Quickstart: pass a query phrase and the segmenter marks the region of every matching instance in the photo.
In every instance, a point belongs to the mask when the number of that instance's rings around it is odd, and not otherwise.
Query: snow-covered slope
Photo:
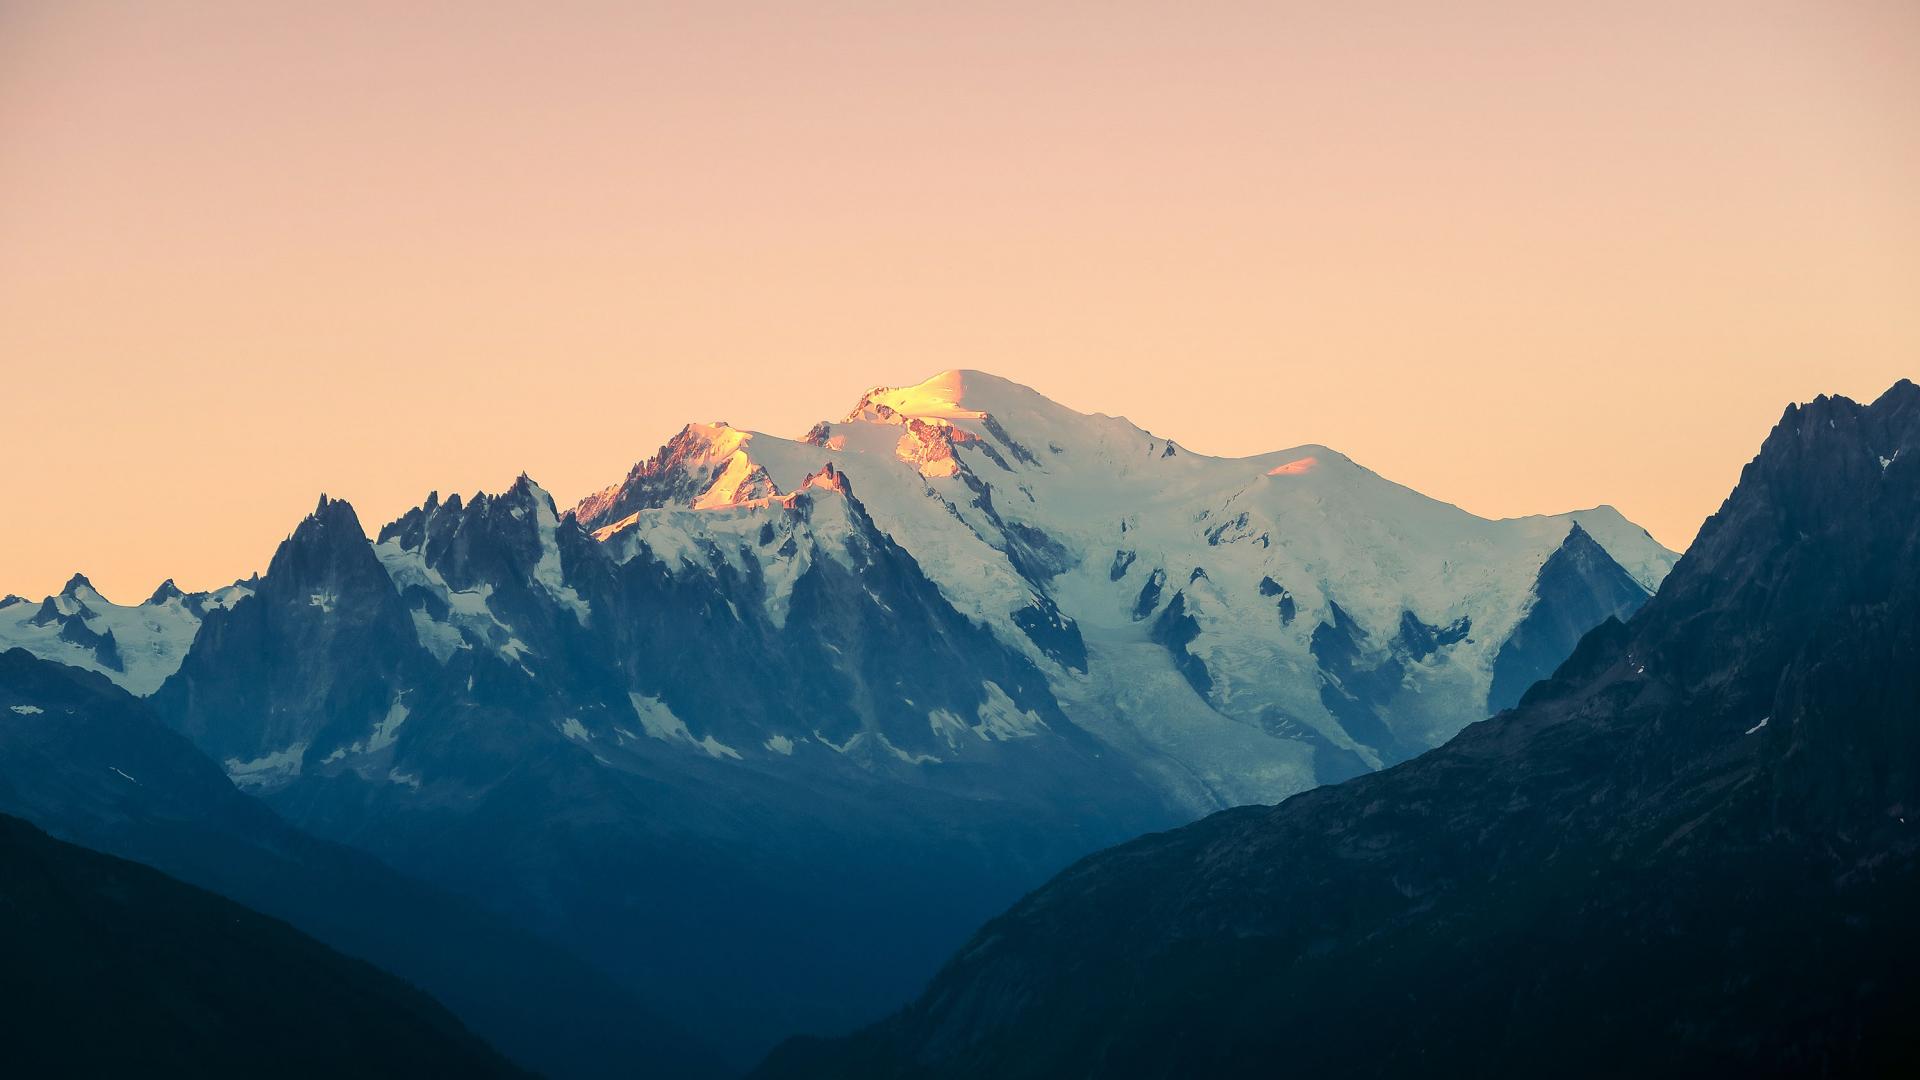
[[[689,424],[615,483],[563,514],[526,476],[501,495],[430,500],[380,532],[372,561],[346,550],[331,556],[383,568],[421,646],[443,665],[475,649],[524,672],[568,670],[575,679],[593,663],[631,665],[624,691],[655,696],[666,683],[618,646],[632,631],[596,620],[595,603],[618,606],[613,582],[644,579],[627,565],[638,556],[681,584],[672,602],[754,603],[770,634],[784,634],[795,591],[819,563],[860,581],[863,522],[900,547],[953,611],[1035,666],[1066,717],[1119,752],[1190,810],[1272,799],[1416,754],[1514,699],[1602,619],[1632,612],[1676,558],[1611,507],[1494,522],[1390,482],[1327,446],[1305,445],[1240,459],[1201,455],[1117,417],[1076,412],[1012,381],[977,371],[948,371],[913,386],[872,388],[843,416],[792,440],[715,423]],[[79,575],[56,597],[0,603],[0,643],[102,672],[136,693],[149,695],[179,668],[207,613],[255,593],[257,582],[190,597],[167,585],[137,608],[110,604]],[[741,730],[734,719],[685,716],[690,743],[789,750],[806,730]],[[283,612],[325,622],[336,599],[324,573],[296,588],[287,568]],[[794,502],[808,485],[858,491],[857,499]],[[284,753],[299,740],[235,751],[243,763]],[[340,717],[315,713],[285,730],[312,734]],[[378,722],[393,702],[371,699],[362,704]],[[863,604],[897,603],[867,584]],[[889,745],[923,742],[893,728]]]
[[[325,498],[281,546],[250,597],[205,619],[185,664],[151,699],[156,710],[224,768],[233,781],[323,837],[358,846],[548,932],[682,1010],[686,1020],[750,1057],[790,1030],[842,1028],[903,998],[960,931],[1055,868],[1111,841],[1186,820],[1185,808],[1063,712],[1046,675],[1027,655],[951,606],[912,556],[875,525],[847,477],[826,461],[781,493],[707,509],[675,506],[629,511],[594,538],[524,476],[501,494],[429,500],[368,537],[351,506]]]
[[[1676,558],[1611,507],[1492,522],[1388,481],[1327,446],[1304,445],[1244,459],[1201,456],[1119,418],[1075,412],[1013,382],[977,371],[949,371],[914,386],[873,388],[845,416],[795,441],[715,424],[689,426],[624,481],[580,503],[574,514],[599,537],[670,548],[689,536],[686,511],[763,505],[829,461],[851,479],[873,521],[913,555],[951,604],[1042,665],[1074,720],[1138,754],[1201,805],[1276,799],[1331,776],[1380,766],[1437,744],[1487,711],[1494,658],[1537,600],[1535,584],[1542,567],[1579,526],[1648,594]]]
[[[83,575],[75,574],[60,592],[36,604],[12,594],[0,601],[0,650],[17,646],[46,659],[99,672],[136,695],[149,695],[179,668],[207,611],[229,607],[252,590],[244,581],[212,592],[185,594],[166,580],[147,601],[135,606],[116,605],[101,595]]]
[[[138,608],[115,608],[80,580],[48,602],[0,607],[0,641],[119,678],[245,788],[317,835],[358,847],[555,936],[684,1014],[717,1042],[751,1050],[794,1030],[844,1028],[898,1005],[977,921],[1088,851],[1231,804],[1271,800],[1395,761],[1436,744],[1553,668],[1587,628],[1637,607],[1674,558],[1611,509],[1491,522],[1389,482],[1323,445],[1230,460],[1196,454],[1119,418],[1082,414],[990,374],[952,371],[915,386],[870,390],[844,416],[791,440],[717,424],[690,424],[616,482],[565,513],[525,475],[497,494],[429,498],[370,537],[351,505],[323,497],[255,581],[209,598],[160,595]]]

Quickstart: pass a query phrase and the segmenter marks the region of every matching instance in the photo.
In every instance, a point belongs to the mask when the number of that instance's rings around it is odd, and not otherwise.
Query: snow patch
[[[725,757],[737,760],[741,759],[740,753],[731,747],[720,742],[711,735],[707,735],[699,740],[696,744],[711,756],[717,758]]]
[[[775,493],[772,486],[745,450],[736,450],[729,456],[719,474],[708,488],[691,503],[694,510],[708,510],[734,506],[747,501],[769,498]]]
[[[21,715],[38,715],[44,712],[43,708],[33,705],[15,705],[10,708],[15,713]]]
[[[1048,726],[1033,710],[1020,710],[1016,704],[996,682],[988,681],[982,684],[988,698],[976,709],[979,722],[972,728],[982,739],[1003,740],[1036,736]]]
[[[444,665],[458,649],[472,648],[475,642],[487,645],[509,661],[518,661],[526,646],[516,646],[511,628],[494,615],[488,603],[494,587],[486,582],[471,590],[454,590],[438,572],[427,565],[422,551],[404,548],[398,538],[374,545],[374,550],[397,590],[403,595],[412,587],[418,587],[436,596],[446,604],[448,612],[444,621],[435,619],[420,607],[410,611],[419,641]]]
[[[48,597],[62,619],[35,624],[40,605],[25,603],[8,604],[0,614],[0,650],[18,646],[46,660],[98,672],[136,696],[149,696],[178,669],[202,622],[198,611],[229,608],[253,591],[240,583],[207,593],[169,595],[164,599],[131,606],[116,605],[82,582],[70,594]],[[93,635],[112,635],[121,664],[118,668],[103,664],[94,649],[64,638],[62,620],[76,616]]]
[[[375,724],[367,739],[354,742],[344,747],[338,747],[321,760],[321,765],[333,764],[349,756],[376,752],[393,745],[397,738],[397,732],[410,713],[402,700],[408,691],[401,691],[392,703],[384,717]]]
[[[444,664],[455,651],[472,647],[456,627],[449,623],[437,621],[424,609],[414,608],[410,612],[420,644]]]
[[[929,725],[936,737],[942,738],[951,749],[958,749],[958,737],[970,730],[964,719],[949,710],[935,709],[928,713]]]
[[[886,738],[885,734],[877,734],[876,737],[883,747],[896,757],[910,765],[935,764],[939,763],[941,759],[931,754],[915,754],[898,747]]]
[[[308,743],[302,741],[252,760],[229,758],[223,764],[228,777],[238,786],[244,789],[254,789],[272,786],[299,776]]]
[[[740,760],[742,755],[738,751],[709,735],[696,739],[681,719],[676,716],[666,704],[658,699],[632,691],[628,697],[645,734],[665,742],[683,741],[702,750],[712,757]]]
[[[590,607],[577,591],[565,583],[557,538],[558,520],[547,493],[536,488],[533,493],[540,553],[533,577],[557,601],[571,610],[580,625],[585,626],[589,623]]]
[[[843,755],[847,753],[855,746],[864,739],[866,732],[860,732],[850,736],[843,744],[836,744],[829,740],[816,729],[812,733],[815,740],[832,750]]]
[[[691,742],[691,735],[685,725],[665,703],[656,698],[635,692],[629,692],[630,702],[644,732],[650,737],[664,741],[671,741],[677,738],[684,738]]]
[[[408,719],[409,711],[401,699],[405,694],[404,690],[390,706],[386,715],[375,727],[367,742],[366,748],[368,752],[374,752],[391,745],[395,742],[398,728]]]
[[[765,741],[764,746],[770,751],[785,756],[791,756],[795,745],[791,739],[783,735],[774,735]]]

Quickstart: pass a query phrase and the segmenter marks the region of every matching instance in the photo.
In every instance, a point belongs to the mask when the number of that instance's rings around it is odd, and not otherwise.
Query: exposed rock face
[[[634,465],[625,480],[582,501],[573,514],[589,530],[612,524],[640,511],[679,504],[691,504],[723,485],[728,501],[767,497],[777,493],[764,469],[749,458],[745,449],[750,435],[721,424],[689,424],[652,457]]]
[[[317,507],[279,548],[257,590],[226,609],[209,614],[180,670],[156,696],[156,702],[200,748],[225,764],[242,785],[268,786],[299,773],[307,751],[352,739],[377,725],[392,709],[398,691],[416,680],[426,661],[408,613],[349,504],[322,496]]]
[[[1920,797],[1920,406],[1920,389],[1903,381],[1870,407],[1828,397],[1789,411],[1654,599],[1626,623],[1609,619],[1514,709],[1403,765],[1267,806],[1235,810],[1086,859],[982,929],[908,1010],[851,1040],[790,1043],[760,1071],[766,1076],[1317,1075],[1625,1075],[1743,1071],[1882,1075],[1912,1060],[1907,1019],[1920,996],[1912,906],[1920,899],[1920,840],[1909,822]]]
[[[1066,716],[1036,663],[954,609],[905,551],[871,522],[850,479],[828,460],[786,494],[733,507],[651,513],[595,540],[524,477],[503,495],[429,501],[366,539],[345,504],[329,500],[292,535],[250,597],[208,618],[189,661],[153,700],[175,726],[215,754],[234,778],[306,828],[408,867],[574,946],[751,1055],[788,1029],[850,1025],[903,999],[968,925],[1088,848],[1180,820],[1176,808]],[[1032,631],[1071,651],[1071,626],[1037,607]],[[715,964],[715,941],[740,954],[738,963]]]
[[[1650,597],[1650,591],[1634,579],[1575,522],[1561,546],[1543,563],[1531,593],[1531,606],[1495,655],[1487,711],[1490,715],[1513,706],[1530,686],[1551,674],[1588,630],[1610,619],[1627,620]]]

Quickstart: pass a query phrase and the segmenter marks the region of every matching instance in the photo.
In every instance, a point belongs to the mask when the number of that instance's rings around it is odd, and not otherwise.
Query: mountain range
[[[1917,1057],[1910,1016],[1920,997],[1920,935],[1911,919],[1920,881],[1920,453],[1920,387],[1903,380],[1871,405],[1827,397],[1789,409],[1653,599],[1627,620],[1608,618],[1512,709],[1468,727],[1441,748],[1384,771],[1141,838],[1081,861],[983,927],[906,1010],[848,1040],[790,1042],[758,1072],[767,1077],[1434,1075],[1909,1075]]]
[[[1390,482],[1323,445],[1236,459],[1205,456],[1114,417],[1080,414],[997,376],[963,370],[861,395],[847,415],[790,440],[716,424],[690,424],[619,480],[566,511],[525,475],[497,494],[436,495],[371,533],[348,502],[323,496],[257,575],[208,593],[184,593],[167,582],[140,605],[113,605],[79,575],[44,601],[0,601],[5,690],[33,715],[87,717],[7,736],[51,746],[4,805],[58,836],[138,859],[283,917],[330,943],[412,977],[520,1063],[590,1076],[637,1052],[599,1035],[559,1061],[534,1019],[503,1014],[513,963],[472,984],[429,965],[402,971],[397,945],[303,923],[297,899],[350,858],[418,917],[434,904],[524,933],[524,962],[555,969],[553,1002],[619,1002],[644,1018],[632,1038],[696,1069],[701,1039],[741,1066],[790,1033],[847,1031],[905,1002],[970,930],[1077,857],[1223,808],[1271,801],[1406,762],[1508,704],[1562,663],[1589,629],[1636,616],[1676,558],[1608,506],[1550,517],[1488,521]],[[199,784],[197,808],[254,821],[198,848],[124,821],[113,783],[149,784],[156,770]],[[213,854],[228,844],[304,851],[297,881]],[[362,935],[386,902],[367,902],[350,920]],[[169,828],[197,829],[199,809],[164,814]]]

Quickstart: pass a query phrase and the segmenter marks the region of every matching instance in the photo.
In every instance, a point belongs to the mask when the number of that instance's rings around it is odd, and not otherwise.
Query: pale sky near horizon
[[[259,570],[321,491],[353,501],[370,530],[437,490],[501,490],[524,468],[566,505],[621,476],[688,420],[719,420],[787,436],[844,414],[863,390],[961,366],[993,370],[1082,410],[1119,414],[1201,453],[1246,454],[1320,441],[1395,480],[1489,517],[1614,504],[1670,547],[1684,548],[1788,402],[1832,392],[1867,399],[1920,370],[1920,4],[1912,0],[1149,4],[184,3],[0,2],[0,591],[40,597],[82,570],[113,600],[138,602],[164,577],[207,588]]]

